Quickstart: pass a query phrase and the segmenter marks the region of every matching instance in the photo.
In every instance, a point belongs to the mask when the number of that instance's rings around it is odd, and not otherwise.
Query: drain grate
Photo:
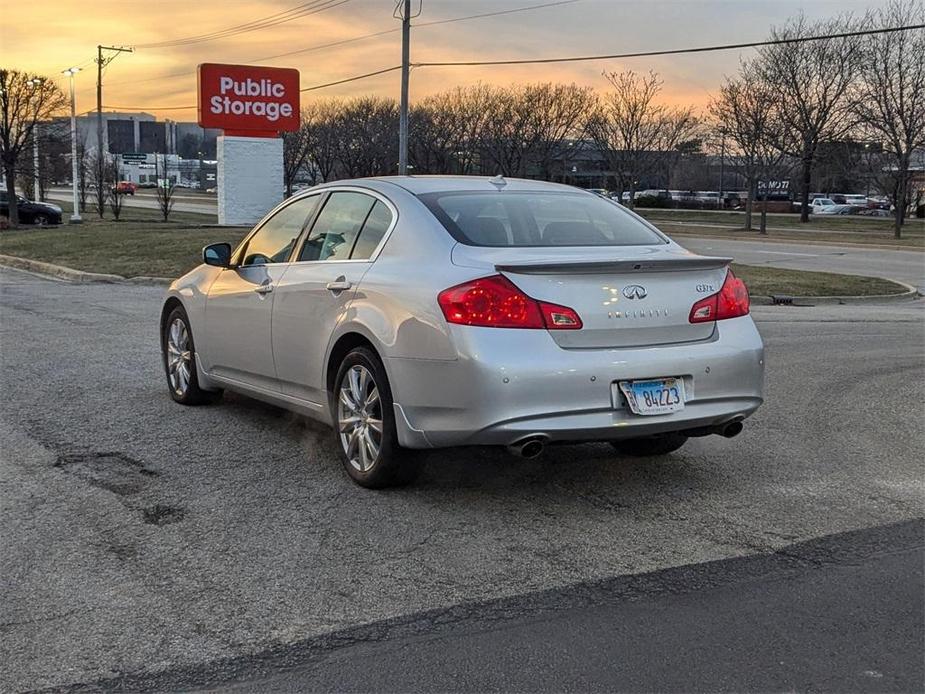
[[[149,478],[157,475],[154,471],[146,468],[141,462],[118,452],[99,452],[95,453],[68,454],[60,456],[54,466],[93,486],[104,489],[121,496],[130,496],[140,492]]]

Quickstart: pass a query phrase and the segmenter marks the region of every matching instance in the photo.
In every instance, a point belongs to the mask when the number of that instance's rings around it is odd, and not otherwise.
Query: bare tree
[[[483,84],[467,87],[458,87],[452,90],[427,97],[415,106],[410,122],[411,134],[411,159],[417,171],[448,174],[453,173],[467,174],[472,172],[479,157],[480,138],[488,110],[487,106],[491,97],[492,89]]]
[[[925,29],[864,36],[861,46],[860,79],[855,109],[869,138],[882,142],[883,152],[888,158],[888,171],[893,181],[894,236],[900,238],[909,199],[910,163],[914,151],[925,146]],[[872,12],[867,23],[882,28],[925,23],[925,3],[918,0],[891,0],[886,6]]]
[[[114,219],[118,221],[120,217],[124,199],[123,194],[119,187],[119,183],[122,179],[122,172],[117,160],[114,158],[110,164],[110,171],[108,177],[111,183],[108,199],[110,208],[113,214]]]
[[[93,193],[93,201],[94,207],[100,219],[104,219],[107,201],[110,195],[112,162],[104,155],[101,160],[96,152],[87,154],[87,172],[89,180],[89,185]]]
[[[338,169],[346,178],[383,175],[396,172],[398,158],[397,141],[394,135],[398,128],[398,106],[394,100],[377,97],[358,97],[345,102],[336,119]]]
[[[586,132],[600,150],[617,180],[621,194],[629,189],[629,206],[633,205],[637,185],[640,178],[654,170],[661,159],[683,142],[695,139],[699,124],[691,109],[675,109],[656,102],[663,84],[655,72],[641,75],[631,71],[604,73],[613,88],[599,97],[596,107],[589,115],[585,124]]]
[[[330,99],[311,103],[304,107],[301,114],[302,123],[309,133],[306,142],[306,160],[310,165],[314,182],[316,173],[322,183],[331,179],[334,175],[337,163],[338,141],[337,131],[339,114],[343,106],[343,102],[335,99]]]
[[[306,162],[312,130],[310,122],[306,116],[310,116],[310,108],[304,108],[302,114],[299,127],[297,131],[283,133],[283,159],[284,181],[287,197],[291,197],[294,180]]]
[[[728,78],[720,88],[719,95],[710,102],[709,109],[726,140],[731,143],[735,162],[746,181],[747,193],[745,229],[752,230],[752,213],[759,180],[763,179],[767,188],[767,171],[780,160],[781,153],[776,143],[781,139],[781,127],[776,93],[751,64],[743,62],[736,78]]]
[[[166,153],[155,153],[154,157],[155,161],[156,195],[158,206],[164,222],[168,221],[171,212],[174,204],[174,195],[176,188],[174,181],[169,176]]]
[[[762,49],[755,64],[778,98],[787,138],[780,146],[801,159],[801,222],[809,220],[809,196],[815,159],[820,141],[840,139],[855,123],[851,88],[858,65],[859,43],[855,36],[775,45]],[[782,27],[771,29],[771,40],[800,38],[843,32],[856,24],[849,15],[812,24],[801,13]]]
[[[584,124],[584,120],[594,104],[594,91],[588,87],[580,87],[574,84],[560,84],[544,83],[526,86],[523,95],[527,110],[532,113],[532,124],[531,131],[533,143],[532,158],[544,179],[550,179],[550,168],[553,161],[561,156],[570,139],[577,137]]]
[[[40,76],[11,69],[0,69],[0,161],[6,181],[6,190],[9,203],[9,224],[14,227],[18,225],[18,211],[15,193],[15,179],[18,165],[25,146],[32,141],[33,133],[37,122],[49,120],[65,107],[65,96],[51,80]]]
[[[524,176],[526,172],[528,156],[535,148],[538,135],[535,121],[525,94],[525,89],[512,88],[486,87],[485,100],[485,116],[479,134],[479,148],[484,161],[492,167],[492,172],[508,176]]]

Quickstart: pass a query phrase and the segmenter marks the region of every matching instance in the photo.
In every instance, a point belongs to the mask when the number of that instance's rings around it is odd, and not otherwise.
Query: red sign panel
[[[299,126],[300,93],[299,88],[299,73],[296,69],[206,63],[198,66],[198,122],[201,127],[223,129],[227,135],[264,136],[275,136],[276,132],[297,130]]]

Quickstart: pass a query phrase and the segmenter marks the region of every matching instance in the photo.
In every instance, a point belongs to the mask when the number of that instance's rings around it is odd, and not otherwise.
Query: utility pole
[[[104,159],[103,136],[102,97],[102,73],[104,66],[113,60],[115,56],[109,58],[104,60],[103,55],[103,51],[122,52],[133,52],[132,48],[117,47],[98,45],[96,97],[97,97],[97,153],[98,159],[97,166],[101,166]]]
[[[401,15],[402,23],[402,58],[401,81],[400,110],[399,137],[399,175],[407,175],[408,163],[408,127],[409,93],[410,51],[410,36],[411,0],[403,0],[403,11]]]

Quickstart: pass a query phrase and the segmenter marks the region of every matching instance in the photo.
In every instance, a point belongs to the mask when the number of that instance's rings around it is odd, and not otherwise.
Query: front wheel
[[[195,356],[195,346],[187,315],[183,307],[177,306],[172,310],[164,324],[162,335],[162,348],[164,364],[170,395],[176,402],[186,405],[199,405],[211,402],[220,396],[220,392],[203,390],[199,385]]]
[[[688,437],[683,434],[675,432],[644,437],[612,441],[611,444],[619,454],[635,457],[648,457],[668,454],[682,447],[686,442]]]
[[[37,226],[48,226],[48,217],[43,214],[36,214],[33,218],[33,224]]]
[[[359,347],[347,354],[339,368],[333,393],[332,413],[335,427],[335,433],[343,455],[344,466],[348,474],[357,484],[369,488],[381,488],[409,483],[417,476],[418,466],[413,456],[398,445],[391,391],[382,362],[371,349]]]

